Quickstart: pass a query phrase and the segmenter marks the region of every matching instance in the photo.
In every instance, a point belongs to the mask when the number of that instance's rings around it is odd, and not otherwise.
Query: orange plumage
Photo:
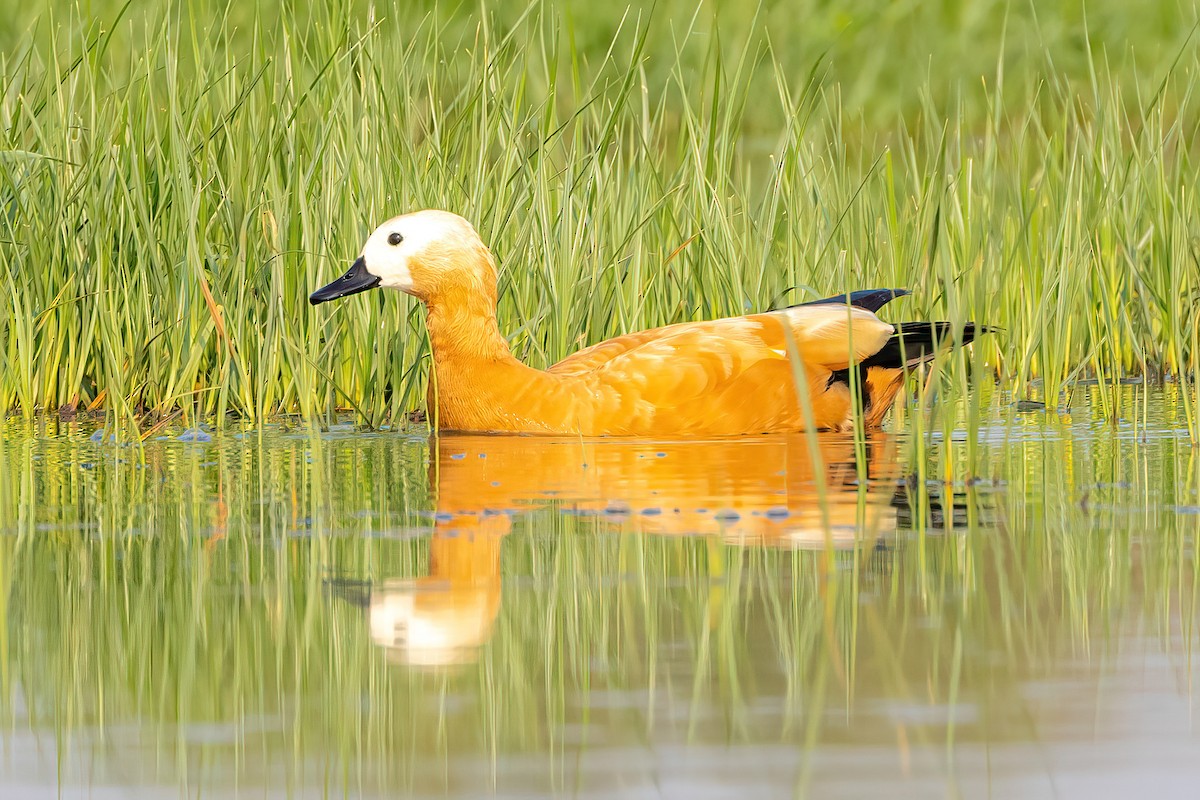
[[[496,269],[492,255],[466,220],[447,212],[423,211],[391,219],[372,234],[350,272],[311,295],[314,304],[378,286],[402,290],[424,301],[434,364],[429,393],[429,416],[440,430],[584,435],[655,436],[722,435],[804,430],[810,421],[817,429],[845,429],[852,424],[856,409],[850,388],[850,370],[858,369],[864,398],[864,424],[878,427],[902,384],[904,367],[931,357],[938,340],[952,338],[945,323],[907,323],[898,327],[880,320],[872,311],[901,292],[869,292],[857,306],[844,300],[718,320],[684,323],[624,335],[589,347],[542,371],[521,363],[512,354],[496,323]],[[969,342],[977,330],[968,324],[961,337]]]

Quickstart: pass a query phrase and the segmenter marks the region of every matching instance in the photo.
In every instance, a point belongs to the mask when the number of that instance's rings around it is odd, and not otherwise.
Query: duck
[[[401,291],[424,303],[432,361],[426,412],[434,430],[480,433],[658,437],[726,436],[816,430],[844,431],[854,429],[856,417],[866,429],[879,428],[904,382],[905,372],[933,358],[942,347],[955,343],[967,344],[990,328],[970,322],[956,328],[946,321],[887,323],[874,313],[892,300],[909,293],[902,289],[869,289],[760,313],[702,321],[683,322],[617,336],[582,349],[544,370],[524,364],[513,355],[497,321],[497,262],[472,224],[457,213],[430,209],[395,216],[374,230],[346,274],[310,294],[313,306],[376,288]]]

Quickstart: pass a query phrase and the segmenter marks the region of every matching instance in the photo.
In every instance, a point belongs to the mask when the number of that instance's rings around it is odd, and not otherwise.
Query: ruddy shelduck
[[[543,371],[516,360],[496,323],[497,271],[495,260],[471,224],[457,214],[426,209],[393,218],[372,232],[356,262],[343,276],[310,295],[313,305],[378,287],[400,290],[423,301],[434,364],[429,383],[429,416],[439,429],[452,431],[629,436],[731,435],[816,429],[845,430],[859,411],[867,428],[879,426],[903,383],[904,370],[932,358],[939,344],[955,339],[949,322],[886,323],[873,313],[904,290],[871,290],[773,311],[708,321],[686,322],[624,335],[585,348]],[[987,329],[968,323],[961,328],[958,340],[967,343]],[[851,370],[857,372],[861,407],[857,408],[851,388]]]

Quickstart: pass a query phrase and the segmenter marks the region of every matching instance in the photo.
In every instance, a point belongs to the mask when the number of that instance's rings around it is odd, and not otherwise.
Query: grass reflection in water
[[[986,791],[1069,795],[1089,779],[1114,796],[1153,772],[1169,789],[1197,779],[1194,679],[1197,463],[1179,428],[1165,423],[1164,394],[1131,404],[1150,411],[1134,428],[1109,427],[1082,401],[1066,417],[993,410],[971,435],[929,435],[920,451],[911,437],[785,439],[669,444],[366,434],[273,428],[197,443],[149,440],[143,449],[90,441],[85,423],[5,423],[0,441],[0,717],[5,729],[0,786],[120,794],[126,787],[183,787],[221,797],[254,790],[289,795],[506,794],[686,791],[735,786],[752,793],[937,795]]]

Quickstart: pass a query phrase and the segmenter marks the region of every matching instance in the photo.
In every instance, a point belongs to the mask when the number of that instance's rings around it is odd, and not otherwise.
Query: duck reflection
[[[499,610],[501,590],[500,551],[503,538],[522,515],[537,508],[597,518],[604,525],[628,533],[713,536],[739,546],[844,549],[881,540],[896,529],[896,448],[894,438],[877,433],[862,442],[842,434],[794,435],[678,443],[619,440],[576,440],[484,435],[443,435],[431,440],[430,484],[437,492],[428,576],[355,587],[340,581],[336,593],[367,608],[372,639],[394,659],[408,664],[437,665],[472,661],[489,637]]]

